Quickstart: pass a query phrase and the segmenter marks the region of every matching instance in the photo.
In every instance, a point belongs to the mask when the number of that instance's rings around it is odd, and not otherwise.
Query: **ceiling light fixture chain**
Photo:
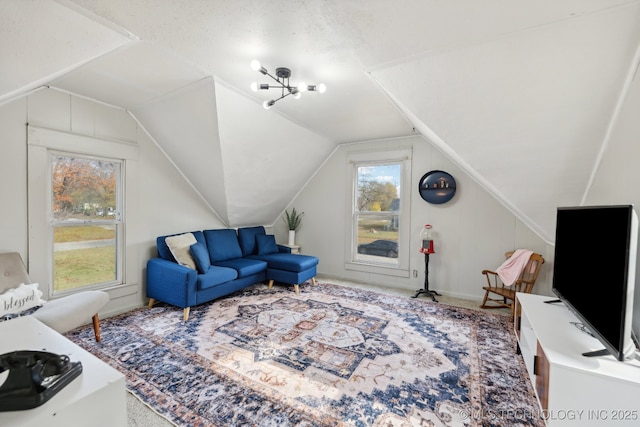
[[[309,91],[316,91],[323,94],[326,90],[325,84],[311,85],[301,82],[297,85],[293,86],[290,83],[291,70],[289,68],[283,67],[276,68],[275,76],[271,75],[266,68],[262,66],[258,60],[253,60],[251,63],[251,68],[256,71],[268,76],[279,84],[275,85],[265,84],[255,82],[251,83],[251,90],[255,92],[259,90],[281,89],[281,96],[278,98],[263,102],[263,107],[267,109],[271,108],[276,102],[290,95],[297,99],[301,97],[302,92]]]

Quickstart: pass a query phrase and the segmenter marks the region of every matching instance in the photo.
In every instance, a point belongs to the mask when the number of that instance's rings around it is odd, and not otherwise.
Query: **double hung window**
[[[364,262],[397,266],[400,249],[399,245],[400,211],[400,195],[402,162],[391,162],[375,163],[363,162],[355,165],[355,203],[353,217],[353,225],[356,249],[355,260]]]
[[[407,245],[409,241],[408,230],[408,205],[409,201],[408,192],[410,177],[410,149],[368,153],[354,153],[349,158],[352,183],[352,200],[350,211],[351,232],[348,247],[350,255],[346,268],[370,271],[377,269],[386,270],[386,274],[403,275],[408,271],[408,257]],[[389,273],[389,269],[395,270],[395,273]]]
[[[49,152],[51,176],[50,231],[53,244],[52,264],[53,268],[53,293],[63,293],[86,287],[97,287],[119,283],[121,279],[120,261],[121,257],[119,243],[122,235],[121,210],[121,192],[122,162],[118,160],[77,155],[68,153]]]
[[[126,219],[136,215],[135,206],[127,211],[125,204],[132,206],[131,200],[136,200],[138,146],[130,142],[110,140],[28,125],[28,164],[29,268],[30,276],[37,279],[46,298],[88,289],[111,289],[122,286],[135,285],[137,260],[136,250],[127,251]]]

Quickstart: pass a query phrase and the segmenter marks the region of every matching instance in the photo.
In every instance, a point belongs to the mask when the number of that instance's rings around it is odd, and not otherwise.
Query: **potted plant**
[[[285,210],[285,216],[283,219],[287,225],[289,233],[288,245],[292,246],[295,245],[295,232],[299,227],[301,223],[302,216],[304,215],[304,212],[298,213],[295,208],[292,208],[291,212]]]

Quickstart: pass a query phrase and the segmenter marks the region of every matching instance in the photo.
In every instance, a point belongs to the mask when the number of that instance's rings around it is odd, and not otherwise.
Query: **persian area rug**
[[[515,353],[516,343],[511,321],[507,317],[415,299],[397,297],[330,284],[304,285],[299,296],[288,286],[269,288],[260,284],[225,298],[192,308],[189,322],[182,322],[182,309],[165,305],[139,309],[102,321],[102,342],[96,344],[91,326],[68,332],[67,337],[125,374],[128,389],[159,413],[177,425],[194,426],[461,426],[544,426],[522,359]]]

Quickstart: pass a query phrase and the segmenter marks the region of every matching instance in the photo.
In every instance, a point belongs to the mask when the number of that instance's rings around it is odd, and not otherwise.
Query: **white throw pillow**
[[[196,270],[196,264],[190,252],[190,246],[198,242],[192,233],[186,233],[184,234],[168,237],[164,240],[169,249],[178,263],[194,270]]]
[[[41,299],[43,294],[39,289],[38,283],[26,284],[22,283],[16,288],[9,289],[0,295],[0,317],[12,314],[18,314],[35,307],[43,305],[45,301]]]

